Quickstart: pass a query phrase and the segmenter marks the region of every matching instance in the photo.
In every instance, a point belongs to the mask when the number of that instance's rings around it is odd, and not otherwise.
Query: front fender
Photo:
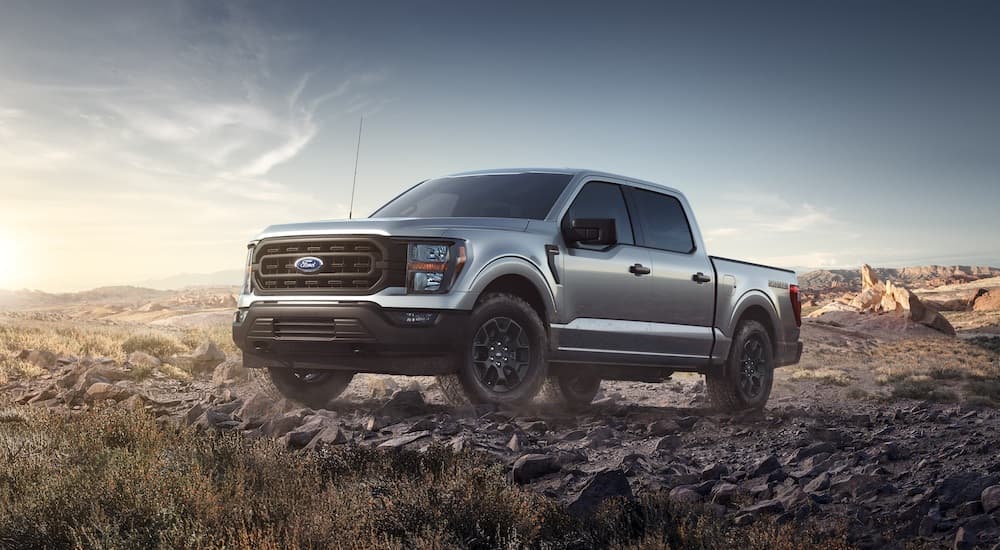
[[[513,275],[522,277],[530,282],[544,301],[550,322],[556,312],[556,298],[551,288],[555,281],[550,281],[539,267],[525,258],[518,256],[505,256],[494,259],[479,270],[470,283],[462,305],[462,309],[472,309],[482,292],[493,282],[503,276]]]

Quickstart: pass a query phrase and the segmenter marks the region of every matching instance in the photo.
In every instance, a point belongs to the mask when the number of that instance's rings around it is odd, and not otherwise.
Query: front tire
[[[721,372],[710,373],[706,375],[706,384],[710,400],[714,406],[722,410],[731,412],[763,409],[769,397],[773,385],[774,369],[773,346],[768,331],[760,322],[749,320],[741,323],[738,327],[726,362]]]
[[[471,331],[457,378],[471,403],[491,403],[499,405],[520,405],[531,401],[539,391],[546,378],[548,368],[546,360],[547,337],[544,325],[537,312],[522,298],[509,294],[497,293],[484,296],[474,309],[470,317]]]
[[[591,403],[600,389],[601,379],[595,376],[587,375],[565,375],[549,376],[542,390],[543,395],[550,401],[574,410],[585,407]]]
[[[276,390],[284,397],[313,409],[325,409],[348,387],[355,373],[347,371],[331,370],[299,370],[287,368],[269,368],[268,372],[271,382]]]

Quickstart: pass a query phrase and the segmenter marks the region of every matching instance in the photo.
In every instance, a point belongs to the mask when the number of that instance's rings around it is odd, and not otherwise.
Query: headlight
[[[409,260],[413,262],[422,262],[443,263],[447,262],[449,255],[449,246],[444,244],[414,244],[410,246],[409,255]]]
[[[463,243],[410,243],[408,251],[407,274],[407,287],[409,292],[416,293],[442,293],[448,291],[451,284],[463,268],[466,260],[466,249]]]
[[[241,293],[245,295],[251,293],[252,264],[253,260],[254,249],[257,243],[255,242],[248,243],[248,248],[243,285]]]

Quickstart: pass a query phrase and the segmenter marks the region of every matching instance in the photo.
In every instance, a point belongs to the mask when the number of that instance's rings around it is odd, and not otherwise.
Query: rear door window
[[[632,202],[637,210],[642,246],[679,253],[690,253],[694,251],[694,244],[691,229],[682,205],[677,198],[663,194],[633,187],[632,191],[634,200]]]

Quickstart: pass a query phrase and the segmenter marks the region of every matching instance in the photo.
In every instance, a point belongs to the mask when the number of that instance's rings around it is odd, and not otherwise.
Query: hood
[[[273,237],[338,235],[363,234],[399,237],[443,237],[448,230],[461,229],[487,229],[525,232],[530,220],[506,218],[365,218],[352,220],[337,220],[275,225],[268,227],[256,237],[256,240]]]

